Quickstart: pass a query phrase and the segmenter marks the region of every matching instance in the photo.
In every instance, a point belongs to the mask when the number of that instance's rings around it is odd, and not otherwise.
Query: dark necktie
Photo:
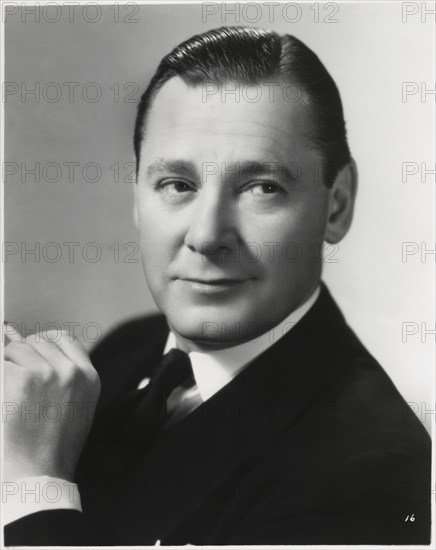
[[[153,371],[148,385],[144,388],[135,390],[130,397],[129,411],[125,411],[133,421],[126,424],[128,432],[131,425],[134,429],[133,435],[137,442],[138,447],[145,448],[154,437],[167,418],[167,399],[175,388],[179,386],[192,375],[192,366],[188,355],[180,350],[174,348],[164,355],[161,361]]]
[[[149,384],[143,388],[134,390],[116,404],[112,406],[110,411],[93,427],[95,435],[95,442],[104,448],[110,442],[111,449],[129,453],[135,450],[143,450],[148,447],[166,419],[167,413],[167,400],[172,391],[192,375],[192,367],[189,357],[185,352],[174,348],[164,355],[159,363],[152,372]]]

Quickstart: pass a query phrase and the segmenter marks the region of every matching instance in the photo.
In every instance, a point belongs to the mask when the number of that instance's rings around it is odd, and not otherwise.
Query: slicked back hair
[[[154,98],[165,83],[176,76],[182,79],[186,85],[193,87],[208,84],[222,85],[231,82],[237,82],[246,85],[256,85],[265,82],[277,82],[293,84],[302,93],[298,95],[300,101],[309,114],[309,126],[305,134],[312,146],[321,153],[323,161],[322,174],[324,183],[331,188],[338,173],[350,160],[350,151],[348,146],[341,98],[336,84],[316,54],[298,39],[291,35],[280,35],[275,32],[257,28],[233,26],[215,29],[194,36],[183,42],[163,58],[142,97],[138,106],[134,135],[134,146],[138,171],[139,170],[141,145],[146,129],[147,118]]]

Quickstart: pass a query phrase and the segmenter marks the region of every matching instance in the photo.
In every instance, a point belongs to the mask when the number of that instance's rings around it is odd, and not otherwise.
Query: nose
[[[234,201],[231,196],[215,188],[205,186],[201,190],[192,211],[189,226],[185,236],[185,245],[191,250],[199,253],[203,255],[208,256],[224,251],[230,251],[234,249],[238,240],[237,219],[236,207]]]

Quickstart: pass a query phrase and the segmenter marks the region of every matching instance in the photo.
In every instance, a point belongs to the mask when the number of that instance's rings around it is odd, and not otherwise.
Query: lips
[[[214,286],[212,285],[221,286],[229,285],[238,284],[243,282],[248,279],[217,278],[218,279],[209,279],[191,278],[185,277],[187,278],[179,278],[183,281]]]
[[[221,296],[228,294],[231,295],[245,284],[250,279],[232,278],[225,277],[215,278],[181,277],[176,279],[176,282],[180,283],[183,287],[185,289],[197,296],[204,296],[211,297],[216,295]]]

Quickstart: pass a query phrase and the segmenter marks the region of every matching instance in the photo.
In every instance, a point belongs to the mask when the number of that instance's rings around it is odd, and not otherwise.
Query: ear
[[[325,238],[326,242],[331,243],[337,243],[342,240],[349,230],[352,221],[358,180],[357,167],[353,158],[345,167],[340,170],[330,191],[329,208]]]

